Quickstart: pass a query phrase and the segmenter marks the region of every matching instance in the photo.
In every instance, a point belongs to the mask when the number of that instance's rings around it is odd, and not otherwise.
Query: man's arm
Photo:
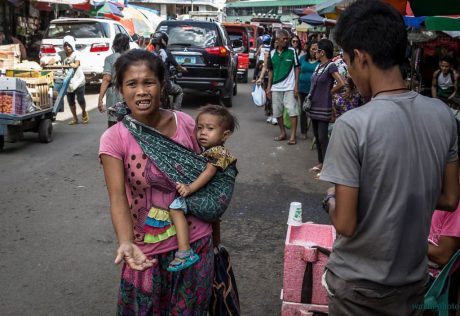
[[[456,161],[447,163],[444,173],[442,189],[441,194],[438,200],[436,207],[439,210],[449,211],[453,211],[456,209],[459,202],[460,192],[459,175],[458,160]]]
[[[338,234],[339,234],[345,237],[352,237],[355,231],[357,224],[357,212],[359,188],[351,187],[343,185],[335,184],[335,190],[328,190],[328,194],[331,195],[335,193],[335,198],[331,198],[328,202],[330,219]]]
[[[294,70],[295,70],[295,82],[294,93],[295,97],[298,97],[299,95],[298,82],[299,84],[299,68],[301,67],[297,66],[296,66]]]
[[[454,70],[454,89],[453,93],[449,96],[449,99],[452,99],[457,96],[458,88],[458,80],[459,76],[457,71]]]
[[[437,246],[429,242],[428,251],[428,256],[429,260],[441,266],[441,267],[447,264],[450,259],[455,252],[460,248],[460,238],[456,237],[446,236],[440,236]]]

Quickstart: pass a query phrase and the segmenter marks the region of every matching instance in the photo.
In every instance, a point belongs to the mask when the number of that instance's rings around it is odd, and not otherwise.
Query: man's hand
[[[266,96],[268,99],[272,99],[272,96],[271,87],[268,87],[266,90]]]
[[[98,109],[100,113],[102,113],[106,112],[106,110],[103,103],[103,100],[99,99],[98,102]]]
[[[127,242],[120,244],[117,250],[117,255],[115,260],[115,264],[119,264],[124,260],[129,267],[134,270],[143,271],[156,265],[158,262],[156,259],[150,260],[147,257],[140,249],[138,246],[131,242]]]
[[[184,197],[185,197],[191,194],[192,192],[192,191],[189,185],[184,184],[180,183],[177,183],[176,188],[176,189],[181,196]]]
[[[178,65],[178,71],[181,72],[187,72],[188,71],[187,68],[181,65]]]

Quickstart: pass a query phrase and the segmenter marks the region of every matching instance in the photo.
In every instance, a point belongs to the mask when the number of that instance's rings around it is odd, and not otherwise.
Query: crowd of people
[[[310,36],[308,41],[303,44],[297,35],[291,35],[285,30],[276,30],[273,34],[263,34],[260,41],[262,43],[256,53],[258,62],[254,74],[254,83],[265,86],[267,97],[265,111],[267,122],[279,126],[280,135],[274,138],[275,141],[287,140],[286,124],[285,120],[289,120],[290,134],[288,145],[297,145],[297,126],[300,125],[300,138],[306,139],[308,130],[311,124],[319,162],[308,170],[314,173],[315,178],[319,178],[328,144],[332,123],[344,113],[363,104],[364,100],[359,93],[351,78],[348,74],[347,67],[342,58],[341,52],[334,50],[333,42],[326,38],[322,38],[318,41],[316,36]]]
[[[432,79],[432,99],[409,90],[399,68],[405,59],[407,36],[403,20],[397,11],[383,2],[357,0],[342,13],[335,29],[334,38],[341,51],[327,38],[310,38],[306,43],[283,29],[260,37],[254,83],[265,87],[267,99],[265,110],[268,122],[278,126],[280,134],[273,140],[297,145],[297,128],[305,139],[311,124],[317,153],[317,163],[309,169],[316,178],[334,184],[328,189],[324,204],[338,235],[323,278],[323,284],[329,293],[329,315],[420,315],[425,291],[442,268],[460,247],[460,174],[458,164],[458,132],[456,120],[448,106],[457,96],[458,73],[453,70],[451,59],[443,58]],[[108,128],[101,138],[99,152],[109,195],[112,220],[118,243],[115,263],[123,263],[118,302],[118,314],[158,315],[163,314],[206,315],[209,309],[213,276],[213,231],[217,226],[200,217],[200,210],[189,210],[186,200],[212,182],[216,174],[235,166],[236,160],[223,145],[238,124],[226,107],[210,106],[203,108],[195,119],[180,111],[181,89],[168,79],[170,66],[181,72],[188,70],[177,64],[167,49],[167,37],[161,34],[148,41],[142,40],[141,49],[129,50],[129,38],[119,33],[113,43],[114,53],[106,58],[98,105],[99,111],[108,113]],[[178,170],[167,173],[164,168],[167,160],[182,155],[176,151],[166,154],[153,145],[152,137],[159,137],[164,143],[173,143],[199,157],[204,166],[198,176],[187,183],[172,181],[174,172],[187,173],[186,164],[168,163]],[[75,96],[82,109],[82,122],[87,123],[89,118],[85,109],[84,84],[68,94],[74,124],[79,123],[75,110]],[[79,64],[72,39],[64,38],[64,50],[61,61],[77,69]],[[164,91],[176,97],[171,109],[164,108]],[[228,198],[209,193],[208,199],[228,204]],[[427,274],[428,258],[434,272]]]

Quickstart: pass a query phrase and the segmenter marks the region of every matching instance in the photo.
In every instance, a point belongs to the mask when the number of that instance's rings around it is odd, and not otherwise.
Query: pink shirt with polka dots
[[[161,242],[153,244],[143,244],[143,226],[151,206],[167,209],[176,196],[175,185],[159,171],[157,167],[148,159],[135,139],[126,128],[123,123],[119,122],[104,132],[100,141],[99,156],[106,155],[122,160],[125,168],[125,185],[128,202],[132,216],[134,232],[134,239],[146,255],[152,255],[166,252],[177,249],[177,240],[175,236]],[[172,139],[188,148],[193,149],[197,154],[201,151],[195,137],[195,122],[190,116],[182,112],[174,112],[177,126],[176,132]],[[190,243],[211,234],[212,230],[210,224],[202,221],[190,215],[187,219],[190,229]]]

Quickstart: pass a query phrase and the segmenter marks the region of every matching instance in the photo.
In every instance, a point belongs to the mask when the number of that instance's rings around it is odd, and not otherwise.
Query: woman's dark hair
[[[300,55],[301,50],[302,46],[301,40],[300,39],[297,35],[293,35],[291,38],[290,43],[291,45],[290,46],[292,47],[292,40],[296,39],[298,44],[297,48],[295,48],[297,55]]]
[[[312,45],[317,44],[317,41],[315,40],[313,40],[311,41],[306,44],[305,43],[306,54],[306,58],[307,60],[311,59],[315,59],[316,58],[315,56],[311,56],[310,50]]]
[[[233,114],[232,115],[228,109],[219,105],[217,105],[209,104],[199,109],[201,110],[200,111],[196,118],[196,122],[198,122],[199,117],[204,114],[208,114],[216,116],[220,118],[221,120],[221,126],[223,127],[224,131],[228,130],[233,133],[235,129],[237,129],[239,125],[237,119]]]
[[[114,52],[119,53],[123,53],[128,50],[130,49],[129,40],[129,39],[128,35],[121,33],[117,33],[119,34],[116,34],[114,39],[112,48]]]
[[[155,73],[159,81],[163,84],[165,74],[165,70],[162,59],[156,55],[146,50],[142,49],[133,49],[124,53],[119,57],[115,63],[116,84],[119,89],[123,83],[125,73],[129,67],[135,64],[144,64],[154,73]]]
[[[320,39],[322,40],[318,41],[318,50],[322,50],[324,51],[327,58],[330,59],[333,57],[334,49],[333,42],[327,39]]]
[[[403,19],[397,10],[390,5],[378,0],[358,0],[350,5],[339,17],[335,30],[334,37],[336,42],[350,56],[350,62],[354,61],[354,49],[361,49],[367,52],[371,57],[374,64],[381,69],[385,70],[397,65],[401,65],[405,60],[405,55],[407,44],[407,35],[405,25]]]

